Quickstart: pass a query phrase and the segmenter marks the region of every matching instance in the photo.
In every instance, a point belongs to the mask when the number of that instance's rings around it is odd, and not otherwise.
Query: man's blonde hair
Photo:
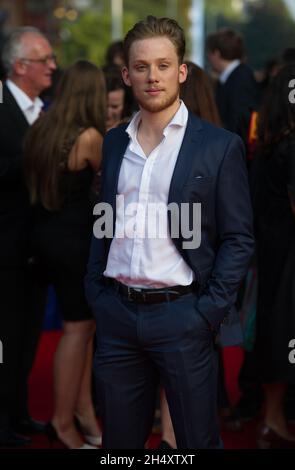
[[[125,37],[123,46],[124,50],[125,62],[128,67],[130,48],[134,41],[144,39],[156,37],[167,37],[174,44],[180,65],[183,61],[185,50],[185,38],[183,30],[175,20],[168,18],[159,18],[149,15],[143,20],[136,23],[131,30],[129,30]]]

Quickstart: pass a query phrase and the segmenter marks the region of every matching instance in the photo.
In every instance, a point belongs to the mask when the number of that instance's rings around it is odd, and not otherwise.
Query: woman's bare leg
[[[52,422],[60,438],[68,448],[77,448],[83,446],[83,441],[75,427],[74,422],[74,414],[81,385],[86,359],[88,342],[93,333],[93,321],[87,321],[69,322],[64,322],[64,333],[58,345],[54,360],[54,389],[55,407]]]
[[[89,340],[87,346],[85,365],[82,379],[77,402],[76,411],[76,416],[77,416],[85,434],[98,437],[101,436],[101,430],[96,417],[92,399],[92,374],[93,352],[93,337],[95,329],[95,325],[93,322],[93,335]]]
[[[286,439],[291,439],[295,440],[295,435],[291,434],[288,429],[286,419],[284,414],[283,405],[283,399],[285,394],[286,386],[288,386],[284,383],[270,383],[264,385],[266,402],[265,421],[266,425],[273,429],[275,431],[281,436]]]
[[[168,405],[166,395],[164,389],[161,389],[160,396],[161,421],[162,429],[162,440],[167,442],[171,447],[175,449],[177,448],[175,436]]]

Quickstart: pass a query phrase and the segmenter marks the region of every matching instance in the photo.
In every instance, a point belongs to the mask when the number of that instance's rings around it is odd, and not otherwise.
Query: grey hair
[[[34,27],[28,26],[23,26],[25,27],[20,27],[14,30],[9,36],[5,42],[2,52],[2,62],[8,77],[13,73],[13,67],[15,60],[22,57],[24,53],[23,48],[22,39],[25,34],[32,33],[38,35],[45,38],[45,37],[40,30]]]

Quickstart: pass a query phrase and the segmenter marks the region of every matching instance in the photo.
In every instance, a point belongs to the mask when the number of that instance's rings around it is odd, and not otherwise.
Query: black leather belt
[[[135,288],[127,286],[112,278],[105,278],[106,285],[112,286],[115,290],[130,301],[137,303],[158,303],[170,301],[175,300],[181,296],[190,293],[197,291],[197,283],[195,282],[187,286],[176,285],[171,287],[155,289],[153,288]]]

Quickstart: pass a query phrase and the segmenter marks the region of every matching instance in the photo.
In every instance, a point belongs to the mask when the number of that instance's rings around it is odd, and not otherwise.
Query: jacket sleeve
[[[250,259],[254,249],[254,243],[252,223],[252,211],[248,183],[248,175],[246,167],[244,146],[240,138],[234,134],[229,143],[218,174],[216,190],[216,219],[218,238],[218,246],[213,270],[204,290],[198,300],[197,308],[200,314],[217,330],[231,307],[235,302],[238,288],[246,273]]]
[[[95,301],[104,287],[102,281],[107,259],[107,247],[106,238],[97,238],[93,232],[90,249],[90,253],[87,268],[87,273],[85,277],[85,291],[87,302],[93,310]],[[104,201],[105,173],[105,168],[107,159],[109,135],[107,135],[104,140],[102,150],[102,159],[101,182],[102,180],[101,188],[97,203]]]
[[[0,154],[0,183],[4,184],[11,184],[19,180],[21,176],[22,168],[22,158],[21,154],[14,156],[7,156]]]

